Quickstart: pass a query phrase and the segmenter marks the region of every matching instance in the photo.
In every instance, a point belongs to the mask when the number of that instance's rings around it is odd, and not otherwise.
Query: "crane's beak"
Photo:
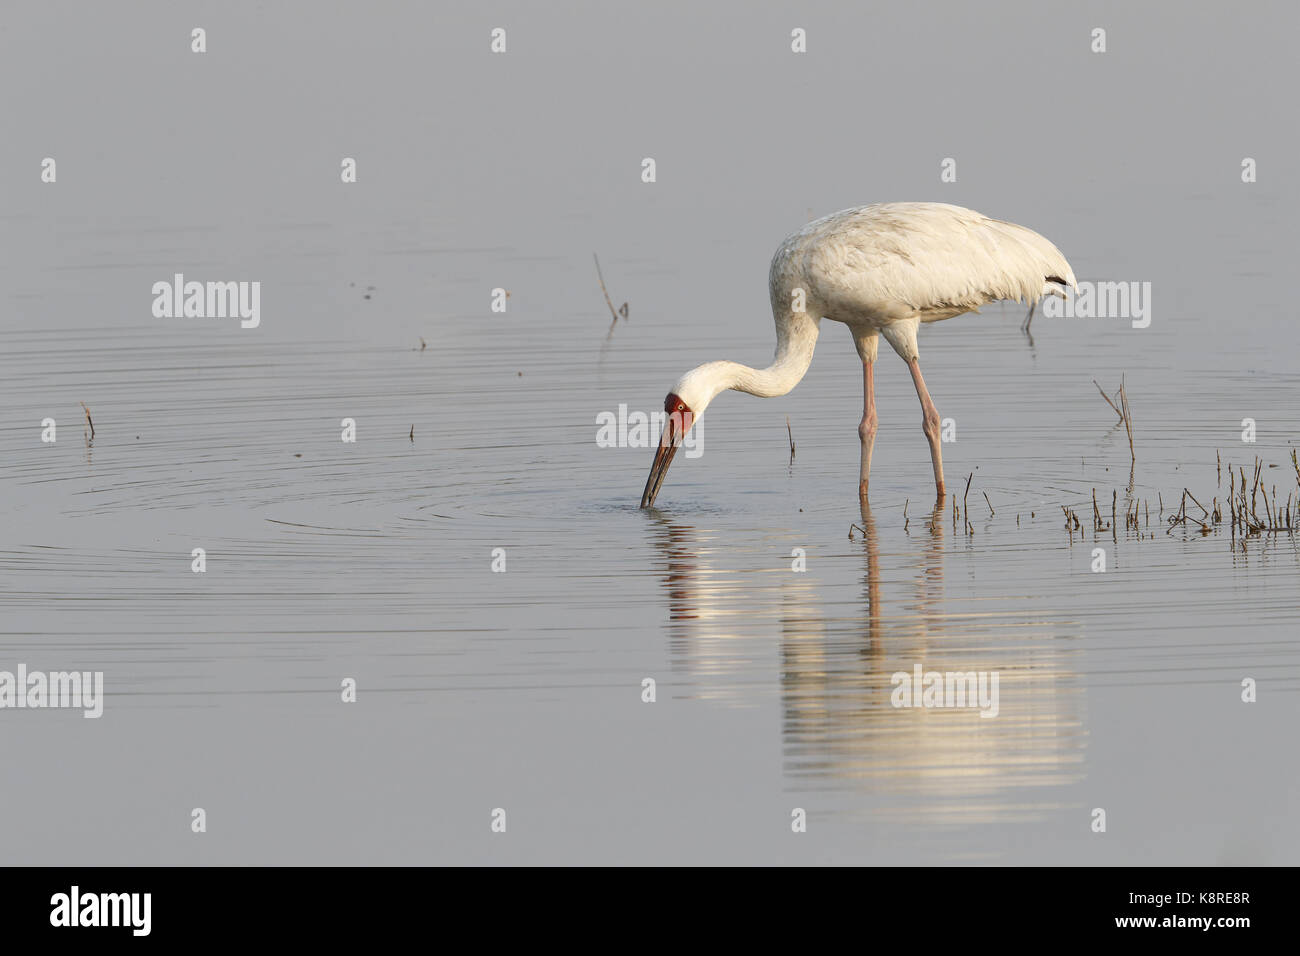
[[[652,506],[667,473],[676,452],[693,422],[693,412],[671,394],[666,404],[667,417],[658,448],[648,477],[640,504],[641,509]]]

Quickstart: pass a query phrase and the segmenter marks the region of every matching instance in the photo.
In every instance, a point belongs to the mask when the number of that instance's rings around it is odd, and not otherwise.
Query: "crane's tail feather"
[[[1068,289],[1073,287],[1077,293],[1077,283],[1067,281],[1059,276],[1053,275],[1046,277],[1041,295],[1051,295],[1066,299]]]
[[[1068,289],[1078,290],[1076,278],[1068,262],[1055,245],[1037,232],[1019,225],[999,220],[990,220],[999,234],[1020,250],[1018,276],[1008,276],[1023,294],[1016,299],[1034,301],[1046,294],[1064,298]],[[1021,283],[1013,281],[1023,276]]]

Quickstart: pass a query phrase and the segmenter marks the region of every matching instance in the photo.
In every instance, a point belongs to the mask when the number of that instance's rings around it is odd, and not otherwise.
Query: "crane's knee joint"
[[[863,418],[858,427],[858,432],[860,439],[864,442],[869,442],[874,440],[877,432],[877,416],[873,414]]]
[[[937,411],[928,412],[923,415],[923,431],[926,436],[931,439],[937,438],[939,434],[941,424],[941,420]]]

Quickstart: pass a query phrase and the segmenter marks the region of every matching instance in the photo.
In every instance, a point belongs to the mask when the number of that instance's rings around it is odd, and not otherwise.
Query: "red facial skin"
[[[670,393],[665,400],[666,421],[641,501],[641,508],[652,506],[677,449],[693,424],[694,412],[674,393]]]

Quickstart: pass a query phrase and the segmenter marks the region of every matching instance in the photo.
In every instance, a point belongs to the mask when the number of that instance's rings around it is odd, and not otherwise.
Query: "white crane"
[[[939,416],[920,372],[917,333],[920,324],[950,318],[998,300],[1016,300],[1033,305],[1046,293],[1064,297],[1067,286],[1078,290],[1072,269],[1053,243],[1029,229],[946,203],[879,203],[842,211],[810,223],[783,241],[770,263],[769,288],[778,341],[774,361],[766,370],[727,361],[710,362],[686,372],[672,388],[665,401],[667,419],[641,501],[641,507],[652,506],[681,440],[719,393],[729,388],[766,398],[787,394],[802,379],[810,365],[822,317],[848,325],[863,365],[864,409],[858,431],[861,443],[859,495],[866,498],[877,419],[874,396],[873,372],[880,334],[908,364],[923,411],[923,431],[929,441],[938,500],[944,499]]]

